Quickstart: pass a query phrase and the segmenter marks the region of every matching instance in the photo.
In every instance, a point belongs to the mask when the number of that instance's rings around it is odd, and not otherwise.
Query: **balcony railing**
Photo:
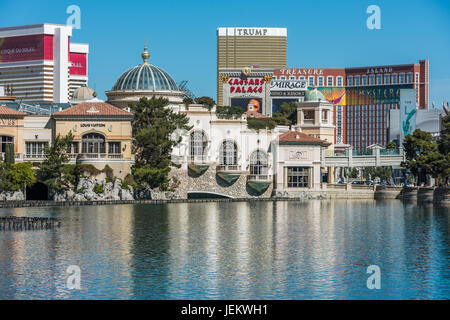
[[[206,155],[197,155],[193,156],[189,156],[188,159],[190,163],[205,164],[210,162],[210,157]]]
[[[68,155],[70,159],[78,159],[82,160],[89,159],[123,159],[123,154],[103,153],[78,153],[80,154],[74,153],[72,153]]]
[[[216,167],[216,171],[225,172],[240,172],[241,170],[241,166],[239,165],[219,165]]]
[[[255,174],[251,175],[248,175],[247,178],[248,181],[271,181],[272,179],[272,175],[266,175]]]

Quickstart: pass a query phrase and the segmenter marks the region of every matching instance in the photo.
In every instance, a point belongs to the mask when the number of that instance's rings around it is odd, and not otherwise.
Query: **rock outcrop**
[[[91,201],[114,200],[134,200],[134,192],[132,187],[130,186],[123,187],[121,179],[115,179],[114,182],[108,181],[108,183],[105,179],[97,178],[81,178],[76,186],[75,190],[67,190],[57,193],[50,194],[50,198],[56,201]]]
[[[3,191],[5,192],[0,192],[0,201],[21,201],[25,200],[25,196],[24,196],[23,192],[19,191]]]

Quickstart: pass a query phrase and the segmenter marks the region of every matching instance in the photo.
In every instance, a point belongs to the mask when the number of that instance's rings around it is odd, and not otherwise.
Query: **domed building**
[[[175,81],[166,71],[158,67],[148,63],[150,55],[146,44],[142,55],[143,63],[127,70],[118,78],[111,90],[106,92],[108,98],[108,102],[118,107],[125,108],[132,102],[137,102],[140,98],[145,97],[150,98],[154,96],[167,98],[172,106],[178,106],[183,103],[183,99],[185,92],[180,90]]]
[[[305,94],[305,98],[304,101],[307,102],[307,101],[312,102],[318,102],[322,101],[323,102],[327,102],[326,98],[325,97],[322,92],[317,89],[318,88],[314,88],[311,90],[307,90]]]
[[[322,93],[316,88],[306,91],[304,102],[297,102],[297,123],[301,130],[303,132],[317,138],[321,139],[330,143],[331,150],[336,142],[335,141],[335,132],[333,104],[327,101]]]
[[[83,85],[75,90],[69,102],[73,105],[78,104],[85,102],[101,102],[103,101],[97,98],[97,94],[93,89],[86,87],[88,86]]]

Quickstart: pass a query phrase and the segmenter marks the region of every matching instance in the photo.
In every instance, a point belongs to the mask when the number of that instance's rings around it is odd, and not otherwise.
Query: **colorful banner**
[[[260,98],[231,98],[231,106],[241,107],[248,111],[253,111],[261,113],[262,111],[261,106],[262,108],[262,99]]]
[[[321,87],[317,89],[324,95],[324,96],[327,101],[334,104],[335,105],[346,105],[346,95],[347,93],[345,88],[337,87]]]
[[[382,104],[391,104],[400,102],[400,89],[407,89],[412,88],[412,85],[389,85],[385,86],[378,86],[356,87],[346,87],[346,105],[359,105]]]
[[[53,36],[40,34],[41,35],[20,36],[16,37],[0,38],[0,63],[4,63],[37,60],[53,60]]]
[[[400,89],[400,141],[403,142],[405,136],[411,134],[415,131],[416,123],[416,93],[415,89]]]
[[[87,74],[87,57],[85,53],[70,53],[69,56],[70,63],[69,72],[72,75],[77,75],[86,76]]]

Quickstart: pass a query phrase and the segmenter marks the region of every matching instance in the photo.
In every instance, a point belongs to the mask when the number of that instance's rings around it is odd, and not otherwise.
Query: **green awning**
[[[240,177],[241,173],[233,173],[219,172],[218,171],[217,176],[224,181],[229,184],[232,184]]]
[[[258,192],[259,193],[261,193],[265,191],[270,186],[271,182],[265,181],[248,181],[247,183],[249,187]]]
[[[209,164],[201,164],[189,163],[188,165],[188,169],[195,173],[195,174],[200,175],[207,171],[208,167],[209,169]]]

